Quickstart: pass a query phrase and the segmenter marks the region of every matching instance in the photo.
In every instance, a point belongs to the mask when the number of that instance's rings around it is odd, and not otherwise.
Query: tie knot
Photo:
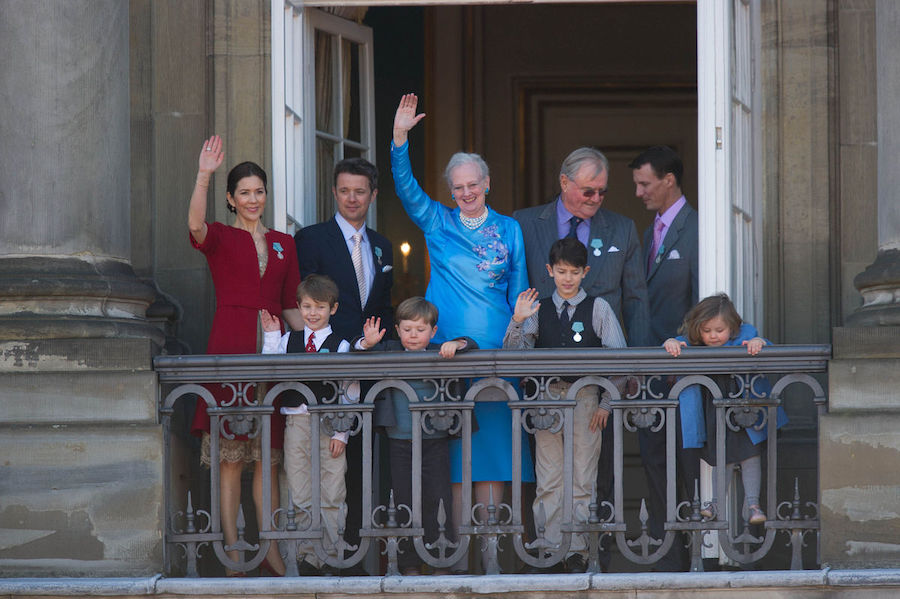
[[[355,233],[352,235],[352,239],[356,245],[360,244],[361,242],[362,235],[359,233]]]
[[[663,229],[665,225],[662,219],[657,219],[656,224],[656,228],[657,232],[661,232]]]
[[[572,225],[576,226],[580,225],[583,220],[585,220],[579,217],[573,216],[571,219]]]
[[[564,300],[562,303],[561,307],[563,311],[567,310],[570,306],[569,302]]]
[[[315,332],[313,331],[311,331],[309,336],[309,340],[311,341],[315,339]]]

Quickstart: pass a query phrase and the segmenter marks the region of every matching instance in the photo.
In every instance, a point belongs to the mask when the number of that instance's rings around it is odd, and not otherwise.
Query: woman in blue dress
[[[439,319],[435,343],[465,335],[473,338],[482,349],[499,349],[518,295],[528,287],[523,237],[520,227],[513,218],[498,214],[485,204],[490,182],[487,165],[478,154],[457,153],[450,160],[444,174],[458,208],[452,209],[428,197],[413,177],[408,152],[408,132],[426,115],[416,114],[417,98],[413,93],[402,97],[395,116],[391,154],[392,170],[396,190],[408,215],[424,233],[430,257],[431,273],[425,297],[439,308]],[[497,505],[503,496],[504,482],[511,481],[511,413],[505,402],[476,403],[475,414],[480,429],[472,436],[472,478],[475,489],[475,503],[488,504],[491,488]],[[461,443],[457,440],[451,444],[451,473],[456,505],[461,491]],[[534,481],[532,461],[527,443],[523,443],[522,481]]]

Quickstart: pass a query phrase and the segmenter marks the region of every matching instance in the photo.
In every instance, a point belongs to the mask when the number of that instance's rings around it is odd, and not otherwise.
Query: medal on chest
[[[574,333],[573,338],[573,342],[580,343],[584,337],[580,334],[584,331],[584,324],[580,321],[576,321],[572,323],[571,328]]]
[[[601,249],[603,246],[603,240],[599,238],[595,238],[590,241],[590,245],[593,249],[593,256],[601,256]]]
[[[274,242],[272,246],[273,250],[277,252],[277,256],[280,260],[284,258],[283,253],[283,248],[280,242]]]
[[[658,264],[660,263],[664,254],[665,250],[665,246],[661,244],[658,251],[655,259],[655,263]]]

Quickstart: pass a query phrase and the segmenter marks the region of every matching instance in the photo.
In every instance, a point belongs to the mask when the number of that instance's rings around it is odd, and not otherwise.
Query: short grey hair
[[[487,164],[480,155],[474,153],[456,152],[449,160],[444,172],[444,176],[449,188],[452,188],[451,174],[453,170],[466,164],[473,164],[481,171],[481,181],[489,176],[489,169]]]
[[[566,157],[561,165],[560,174],[565,176],[570,180],[574,181],[575,177],[582,167],[590,163],[594,164],[595,169],[591,176],[592,179],[604,172],[609,172],[609,164],[608,160],[603,153],[594,148],[588,147],[582,147],[573,151]]]

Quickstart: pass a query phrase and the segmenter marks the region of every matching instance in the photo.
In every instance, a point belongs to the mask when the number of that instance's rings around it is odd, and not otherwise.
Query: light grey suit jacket
[[[645,268],[641,265],[642,254],[634,222],[626,217],[601,208],[591,220],[589,240],[599,240],[602,244],[599,256],[595,255],[593,247],[588,246],[588,264],[590,270],[582,286],[589,295],[605,299],[623,323],[629,346],[645,346],[649,337],[649,321],[648,302],[645,278]],[[558,198],[546,204],[516,211],[512,216],[519,222],[524,236],[526,260],[530,286],[538,290],[540,297],[548,297],[556,287],[546,269],[550,247],[558,238],[556,203]]]
[[[651,327],[651,337],[650,342],[654,345],[661,345],[667,338],[675,337],[686,313],[699,301],[698,294],[698,214],[689,204],[685,204],[676,217],[667,231],[662,243],[663,252],[657,252],[659,260],[654,259],[647,273],[647,289],[650,303]],[[646,254],[652,249],[653,233],[651,225],[644,233],[643,240],[645,268],[650,257]]]

